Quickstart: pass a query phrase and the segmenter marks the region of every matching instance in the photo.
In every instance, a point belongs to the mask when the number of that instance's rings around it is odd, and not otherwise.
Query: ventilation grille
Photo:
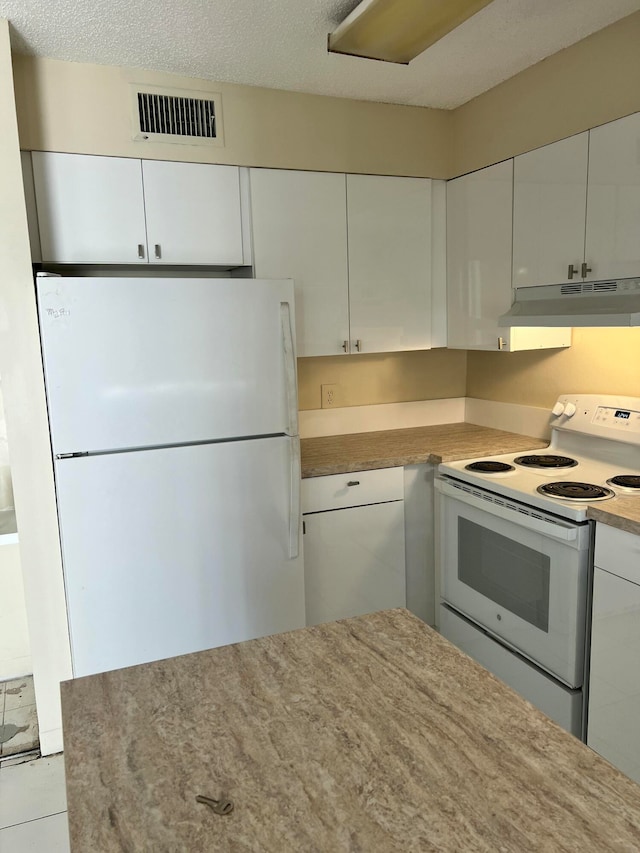
[[[488,493],[462,482],[446,478],[447,485],[478,498],[506,509],[515,512],[546,522],[553,525],[557,525],[562,527],[566,526],[561,519],[556,520],[554,517],[537,511],[533,508],[497,495],[492,493]]]
[[[579,283],[575,284],[569,284],[561,286],[561,291],[562,295],[568,295],[582,292],[582,284]]]
[[[576,294],[614,292],[618,291],[618,281],[604,282],[567,284],[561,285],[560,289],[561,295],[572,295]]]
[[[206,98],[198,97],[201,93],[186,92],[178,90],[156,90],[145,87],[145,89],[135,88],[134,93],[134,139],[197,144],[221,144],[220,95],[212,95]]]

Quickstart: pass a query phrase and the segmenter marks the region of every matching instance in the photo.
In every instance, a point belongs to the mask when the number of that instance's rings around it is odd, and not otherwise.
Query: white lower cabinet
[[[403,468],[394,468],[307,479],[303,481],[303,526],[304,536],[306,620],[308,626],[389,608],[406,606]]]
[[[640,740],[638,736],[638,722],[640,718],[640,668],[637,663],[640,656],[640,536],[598,523],[596,530],[587,732],[588,745],[640,784]]]

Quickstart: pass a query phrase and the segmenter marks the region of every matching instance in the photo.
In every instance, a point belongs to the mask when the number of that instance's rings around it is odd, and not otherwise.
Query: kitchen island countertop
[[[301,440],[302,468],[302,478],[424,463],[437,464],[441,462],[544,448],[548,446],[547,440],[467,423],[457,423],[310,438]]]
[[[640,788],[407,611],[392,610],[67,682],[62,691],[71,851],[274,851],[439,851],[626,851],[637,850],[640,833]],[[231,797],[236,808],[224,817],[195,801],[197,794]]]

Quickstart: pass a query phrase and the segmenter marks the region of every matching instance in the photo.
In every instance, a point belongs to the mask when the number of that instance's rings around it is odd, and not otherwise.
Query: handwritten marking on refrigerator
[[[46,310],[47,316],[57,319],[71,316],[71,312],[70,309],[64,308],[47,308]]]

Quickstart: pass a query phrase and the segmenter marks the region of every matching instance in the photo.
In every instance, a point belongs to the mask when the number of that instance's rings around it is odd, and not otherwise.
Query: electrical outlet
[[[336,406],[337,390],[337,384],[321,384],[321,402],[322,408],[328,408]]]

